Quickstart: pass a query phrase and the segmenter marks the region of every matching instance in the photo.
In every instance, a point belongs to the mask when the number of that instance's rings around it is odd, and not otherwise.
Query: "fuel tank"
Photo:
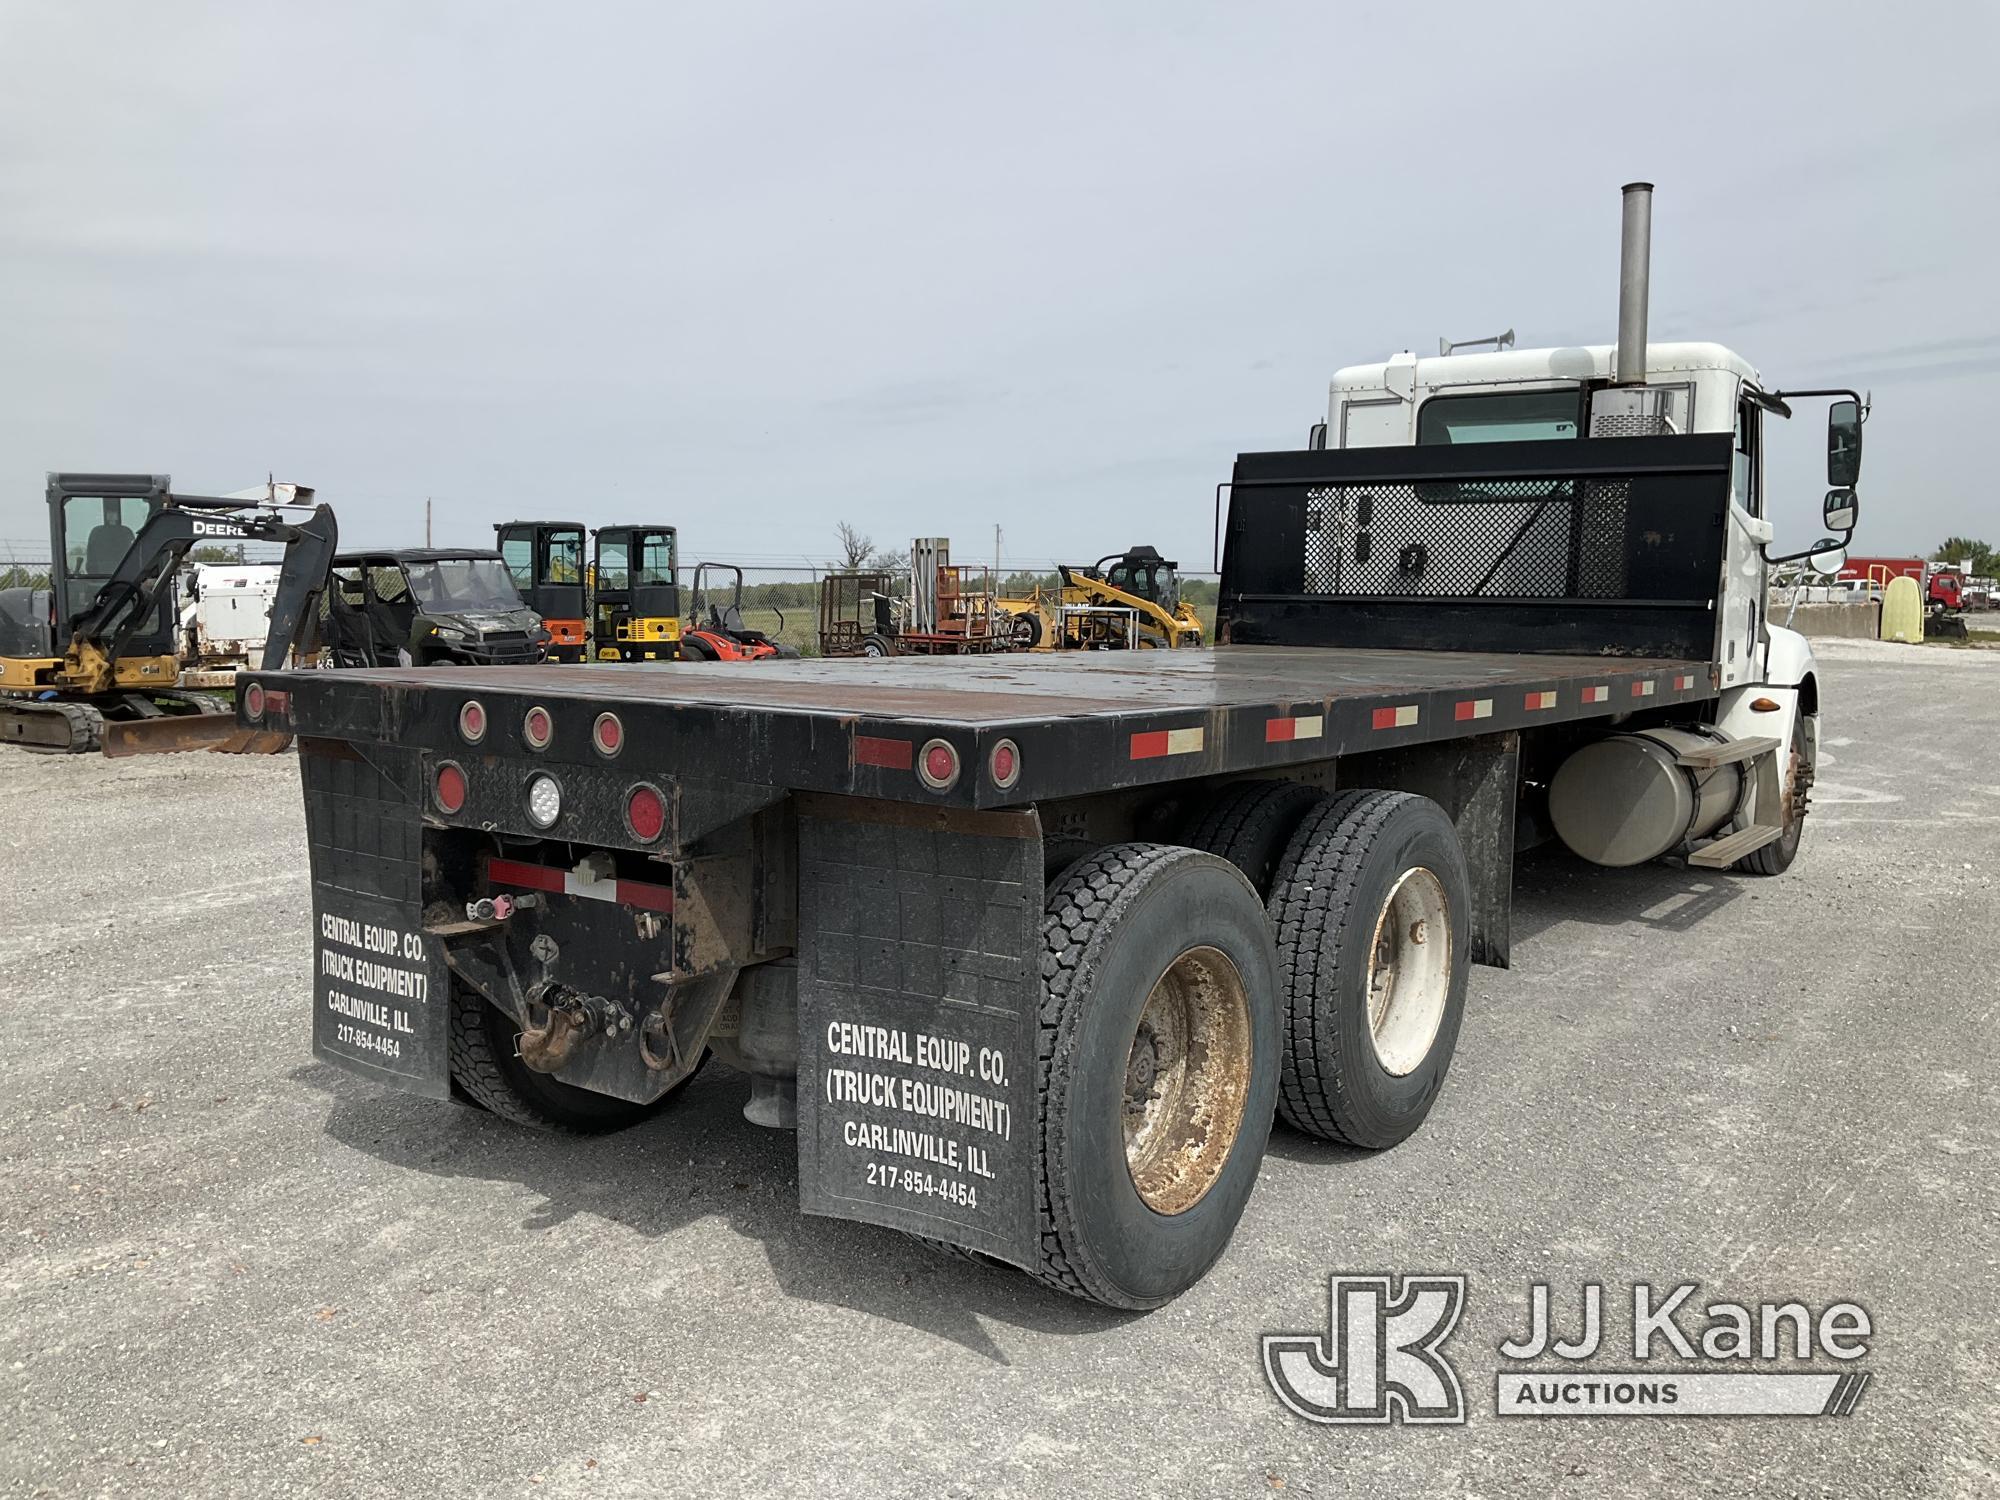
[[[1550,784],[1550,819],[1561,840],[1578,856],[1604,866],[1622,867],[1644,863],[1714,832],[1734,815],[1744,796],[1746,769],[1742,762],[1699,768],[1680,764],[1681,755],[1728,742],[1729,735],[1711,726],[1661,727],[1613,734],[1581,746],[1564,761]]]

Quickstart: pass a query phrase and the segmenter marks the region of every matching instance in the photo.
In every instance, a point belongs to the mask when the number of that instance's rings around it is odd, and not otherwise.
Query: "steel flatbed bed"
[[[439,755],[468,753],[457,727],[462,705],[476,699],[493,725],[481,749],[521,753],[524,716],[536,706],[550,713],[555,733],[540,761],[603,766],[590,734],[597,713],[615,710],[623,724],[620,768],[634,775],[714,775],[764,786],[983,809],[1197,776],[1252,772],[1360,752],[1706,700],[1718,693],[1709,663],[1671,659],[1224,645],[1207,651],[1147,651],[979,660],[926,659],[767,662],[739,667],[679,664],[373,670],[266,675],[297,733],[420,747]],[[933,739],[949,743],[970,773],[937,790],[915,774],[920,750]],[[1004,788],[981,772],[1003,739],[1017,747],[1018,778]]]

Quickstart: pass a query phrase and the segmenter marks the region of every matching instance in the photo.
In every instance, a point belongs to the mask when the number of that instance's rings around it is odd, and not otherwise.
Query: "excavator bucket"
[[[272,731],[241,729],[233,714],[203,713],[106,723],[102,730],[102,753],[109,758],[203,750],[239,754],[274,754],[289,748],[292,736]]]

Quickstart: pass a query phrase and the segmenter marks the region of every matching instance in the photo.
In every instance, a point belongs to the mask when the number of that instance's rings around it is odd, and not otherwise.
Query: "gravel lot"
[[[3,750],[0,1100],[0,1493],[30,1495],[871,1493],[1358,1494],[1977,1494],[2000,1487],[1991,1341],[2000,1321],[1994,1038],[2000,950],[2000,654],[1824,643],[1827,755],[1800,864],[1774,881],[1655,866],[1619,873],[1537,856],[1520,870],[1514,970],[1477,969],[1452,1081],[1426,1128],[1395,1152],[1363,1157],[1280,1131],[1233,1250],[1195,1291],[1153,1316],[1112,1315],[864,1226],[798,1217],[792,1139],[743,1122],[744,1079],[712,1068],[664,1118],[593,1143],[537,1138],[469,1110],[396,1095],[315,1062],[308,1051],[309,903],[296,767],[289,758],[48,759]],[[1734,1299],[1858,1300],[1874,1314],[1873,1387],[1848,1420],[1518,1420],[1493,1416],[1495,1343],[1520,1328],[1529,1282],[1549,1280],[1566,1315],[1584,1279],[1607,1283],[1608,1348],[1629,1344],[1624,1284],[1641,1279]],[[1262,1379],[1258,1335],[1325,1327],[1328,1271],[1465,1272],[1472,1300],[1449,1350],[1464,1373],[1473,1413],[1466,1428],[1319,1428],[1285,1413]]]

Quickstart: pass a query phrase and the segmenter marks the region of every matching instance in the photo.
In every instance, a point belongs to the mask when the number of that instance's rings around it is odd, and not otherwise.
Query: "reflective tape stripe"
[[[1202,727],[1134,733],[1130,738],[1129,758],[1136,760],[1162,757],[1177,754],[1198,752],[1203,749],[1205,733]]]
[[[1323,732],[1323,715],[1272,718],[1266,720],[1265,737],[1267,743],[1273,743],[1322,738]]]
[[[489,861],[487,870],[488,880],[561,895],[565,889],[565,872],[559,869],[510,860],[496,858]]]
[[[1655,693],[1656,685],[1652,679],[1636,681],[1631,685],[1632,696],[1637,697],[1651,696]]]
[[[1377,730],[1416,725],[1419,720],[1419,707],[1413,704],[1374,709],[1371,720],[1372,728]]]
[[[908,740],[856,735],[854,743],[854,759],[856,764],[903,770],[911,769],[914,763],[914,741]]]
[[[1582,701],[1587,704],[1606,702],[1609,696],[1609,685],[1593,685],[1585,688],[1582,693]]]
[[[489,882],[554,894],[562,894],[638,907],[670,914],[675,907],[672,887],[639,881],[620,879],[586,879],[575,872],[519,861],[495,858],[488,861],[487,874]]]
[[[1678,675],[1674,680],[1674,686],[1677,691],[1684,691],[1691,689],[1694,683],[1694,677],[1689,674]]]
[[[1460,721],[1488,718],[1493,714],[1493,700],[1489,699],[1459,701],[1454,708],[1454,719]]]
[[[1554,689],[1526,693],[1524,705],[1527,710],[1538,710],[1551,709],[1556,706],[1558,694]]]

